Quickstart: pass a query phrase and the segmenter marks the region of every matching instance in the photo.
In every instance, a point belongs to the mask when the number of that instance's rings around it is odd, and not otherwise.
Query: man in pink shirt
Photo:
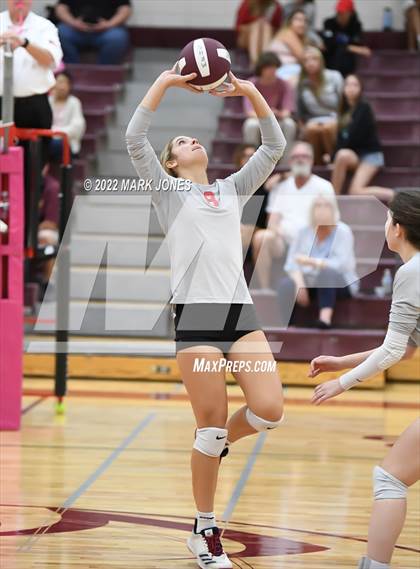
[[[282,159],[281,163],[287,163],[288,158],[288,154],[287,150],[291,148],[295,140],[296,136],[297,126],[291,115],[294,110],[295,100],[293,88],[285,81],[276,76],[276,70],[282,65],[277,55],[271,52],[263,52],[256,65],[255,76],[249,80],[252,81],[268,103],[279,122],[287,141],[287,146],[285,154]],[[248,100],[244,97],[243,102],[244,113],[248,116],[243,125],[243,137],[245,143],[258,146],[260,143],[260,132],[258,120]]]

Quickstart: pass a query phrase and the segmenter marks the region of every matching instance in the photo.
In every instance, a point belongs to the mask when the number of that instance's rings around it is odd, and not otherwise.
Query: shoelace
[[[204,536],[205,539],[210,553],[215,556],[219,556],[223,554],[224,553],[222,544],[221,543],[219,534],[214,534],[214,532],[212,536]]]

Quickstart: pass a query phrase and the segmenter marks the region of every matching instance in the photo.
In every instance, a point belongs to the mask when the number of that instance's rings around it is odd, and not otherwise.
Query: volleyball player
[[[231,73],[231,84],[225,86],[223,92],[211,92],[217,96],[247,96],[259,120],[263,143],[253,156],[237,173],[209,184],[207,174],[208,157],[205,149],[196,138],[183,135],[172,138],[163,151],[159,162],[147,138],[149,126],[164,94],[170,87],[180,87],[196,92],[188,83],[196,74],[180,76],[173,69],[161,74],[151,86],[131,120],[126,133],[128,151],[140,178],[152,181],[153,188],[159,187],[164,180],[181,183],[175,191],[151,191],[151,199],[167,239],[170,255],[173,314],[175,319],[177,360],[191,402],[197,425],[191,460],[193,492],[197,508],[197,514],[188,544],[200,568],[215,569],[231,568],[232,564],[223,550],[214,512],[214,501],[221,455],[226,453],[229,444],[245,436],[278,427],[283,415],[283,398],[281,382],[276,371],[257,373],[255,363],[275,363],[270,347],[260,326],[244,277],[240,225],[242,208],[255,191],[265,182],[284,152],[285,138],[273,113],[264,99],[252,83],[238,79]],[[224,370],[218,367],[225,360],[237,364],[247,361],[250,367],[233,373],[244,393],[246,404],[227,421],[228,406]],[[194,370],[194,362],[203,357],[212,369]]]
[[[353,368],[338,379],[326,382],[316,387],[312,401],[317,405],[340,394],[375,374],[388,368],[402,359],[413,355],[420,342],[420,191],[412,190],[398,193],[390,204],[385,230],[388,247],[399,254],[404,263],[397,272],[394,283],[388,330],[384,342],[379,348],[362,353],[349,355],[342,357],[320,356],[311,361],[310,377],[314,377],[323,372]],[[373,473],[374,496],[375,500],[369,528],[367,556],[360,561],[359,569],[389,569],[394,547],[403,527],[406,514],[406,498],[408,488],[420,478],[420,420],[416,419],[401,435],[380,466],[375,467]]]

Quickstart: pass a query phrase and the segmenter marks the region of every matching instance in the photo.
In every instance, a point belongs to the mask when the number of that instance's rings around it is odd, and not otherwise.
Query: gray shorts
[[[381,152],[375,152],[371,153],[368,153],[360,155],[360,162],[364,162],[376,167],[382,167],[385,165],[384,154]]]

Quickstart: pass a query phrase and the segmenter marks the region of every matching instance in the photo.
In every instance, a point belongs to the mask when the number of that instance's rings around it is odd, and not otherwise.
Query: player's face
[[[206,168],[208,163],[208,158],[206,150],[199,142],[197,138],[193,138],[186,136],[179,136],[174,139],[172,146],[172,156],[176,161],[178,167],[188,167],[194,165],[201,164]]]

